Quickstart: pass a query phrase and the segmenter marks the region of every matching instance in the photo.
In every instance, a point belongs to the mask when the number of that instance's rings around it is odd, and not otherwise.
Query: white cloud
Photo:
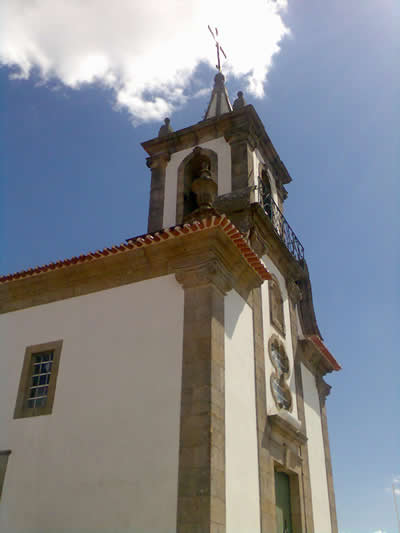
[[[387,533],[383,530],[377,530],[372,533]]]
[[[396,484],[400,484],[400,476],[398,475],[399,476],[394,476],[393,479],[393,483]]]
[[[206,25],[218,26],[223,46],[230,60],[223,66],[226,74],[244,78],[244,89],[259,97],[264,96],[264,85],[274,54],[280,50],[279,43],[289,32],[282,21],[281,13],[286,7],[287,0],[249,0],[245,3],[236,4],[226,0],[145,0],[120,0],[113,2],[101,0],[2,0],[0,7],[0,64],[15,68],[13,78],[28,78],[34,67],[45,82],[54,78],[74,89],[85,83],[99,82],[115,90],[116,104],[128,109],[136,121],[158,120],[185,103],[190,94],[189,81],[200,62],[204,61],[215,66],[215,48]],[[196,87],[195,94],[203,88]]]

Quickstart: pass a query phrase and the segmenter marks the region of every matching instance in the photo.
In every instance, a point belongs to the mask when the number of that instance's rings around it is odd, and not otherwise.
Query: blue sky
[[[400,3],[394,0],[333,1],[291,0],[280,17],[291,33],[278,40],[280,48],[268,70],[264,96],[257,98],[242,70],[228,69],[227,85],[232,101],[238,89],[244,89],[247,101],[255,106],[274,144],[292,176],[286,208],[287,219],[302,242],[311,274],[317,318],[325,341],[344,369],[326,380],[334,386],[327,403],[339,526],[341,533],[396,532],[396,523],[392,496],[388,489],[394,476],[400,475],[399,387],[400,361],[397,335],[400,324],[399,242],[400,58]],[[209,95],[200,90],[212,86],[213,68],[194,58],[182,80],[171,82],[164,94],[175,86],[182,90],[169,107],[161,102],[158,110],[140,107],[130,84],[129,106],[116,108],[115,85],[96,82],[75,86],[60,74],[43,83],[43,68],[32,59],[33,69],[27,79],[9,79],[19,69],[9,64],[0,68],[0,240],[1,244],[0,273],[5,274],[114,244],[146,231],[150,176],[140,142],[156,136],[162,120],[148,121],[158,111],[168,110],[174,130],[201,120]],[[260,61],[260,52],[242,41],[241,45],[249,65]],[[158,92],[150,83],[138,96],[143,99]],[[270,27],[265,21],[265,33],[257,32],[260,50]],[[222,36],[231,23],[229,18],[218,23]],[[180,46],[190,50],[191,43],[183,35]],[[179,26],[173,32],[179,45]],[[151,69],[159,68],[152,56]],[[252,9],[250,2],[238,9]],[[205,15],[212,24],[212,12]],[[200,31],[208,34],[205,24]],[[212,46],[204,51],[213,54]]]

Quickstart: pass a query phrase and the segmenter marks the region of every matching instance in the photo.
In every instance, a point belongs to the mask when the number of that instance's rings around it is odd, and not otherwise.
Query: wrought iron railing
[[[283,242],[293,257],[300,263],[304,260],[304,248],[277,205],[261,179],[259,183],[260,200],[265,212],[271,220],[274,229],[276,233]]]

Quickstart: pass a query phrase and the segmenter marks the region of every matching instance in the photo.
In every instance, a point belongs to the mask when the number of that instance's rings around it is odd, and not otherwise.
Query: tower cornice
[[[246,139],[252,150],[258,149],[266,161],[270,161],[280,184],[286,184],[293,180],[287,170],[268,135],[260,118],[252,105],[247,105],[239,109],[211,118],[161,137],[157,137],[144,142],[141,145],[150,157],[162,153],[172,154],[181,150],[194,147],[200,144],[222,136],[229,142],[233,142]]]

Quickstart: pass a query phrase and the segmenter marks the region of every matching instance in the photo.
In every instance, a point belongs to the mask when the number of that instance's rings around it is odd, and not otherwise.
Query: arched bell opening
[[[177,204],[176,217],[177,224],[182,224],[187,216],[199,207],[196,197],[192,190],[192,186],[195,179],[199,178],[206,168],[211,177],[218,183],[217,158],[217,154],[212,150],[196,147],[181,163],[178,169]]]

